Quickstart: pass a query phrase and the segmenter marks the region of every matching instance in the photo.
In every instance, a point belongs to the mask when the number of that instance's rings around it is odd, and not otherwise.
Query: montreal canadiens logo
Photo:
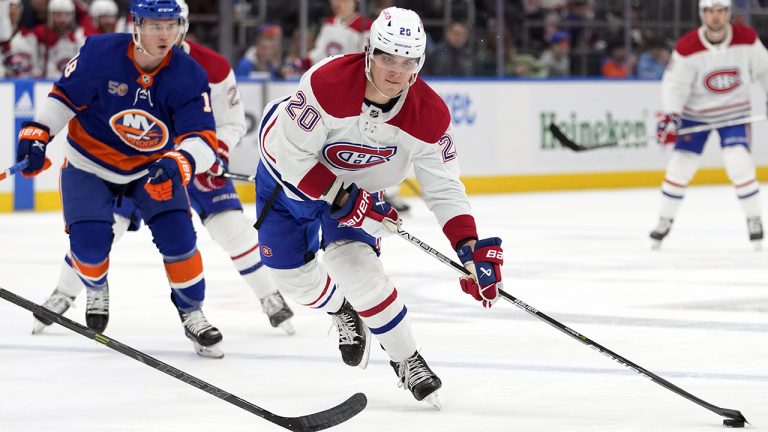
[[[722,94],[730,92],[741,86],[742,82],[740,78],[738,69],[722,69],[713,72],[707,75],[704,80],[704,85],[709,92],[716,94]]]
[[[397,147],[393,146],[383,147],[379,148],[345,142],[327,144],[323,149],[323,154],[326,160],[333,166],[340,169],[354,171],[368,168],[388,162],[397,153]]]
[[[118,113],[111,117],[110,121],[110,125],[112,129],[121,139],[126,144],[133,148],[142,152],[150,152],[158,150],[164,147],[169,137],[167,127],[160,121],[145,111],[136,109],[129,109]]]

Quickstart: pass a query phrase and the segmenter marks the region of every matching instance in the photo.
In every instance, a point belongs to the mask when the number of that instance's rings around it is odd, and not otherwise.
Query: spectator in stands
[[[562,25],[570,34],[570,38],[573,44],[577,46],[592,46],[592,38],[590,25],[594,18],[594,9],[590,0],[568,0],[567,5],[567,11],[565,16],[562,21]]]
[[[91,20],[88,27],[85,28],[85,35],[89,36],[93,34],[98,34],[120,32],[124,32],[126,28],[125,22],[119,19],[119,10],[117,5],[114,0],[93,0],[88,9]]]
[[[601,68],[601,75],[606,78],[630,78],[634,61],[628,58],[626,50],[623,41],[613,41],[608,46],[608,56],[602,61]]]
[[[561,31],[553,34],[550,38],[550,47],[541,54],[540,61],[547,69],[549,77],[566,77],[570,76],[570,37],[569,33]]]
[[[639,55],[637,65],[637,78],[658,80],[661,79],[670,57],[670,51],[661,40],[649,40],[645,51]]]
[[[75,6],[72,0],[50,0],[48,4],[49,24],[42,24],[35,27],[34,31],[38,44],[43,67],[43,76],[48,78],[55,79],[61,76],[67,63],[77,54],[84,41],[81,30],[75,32]]]
[[[372,21],[357,12],[357,0],[329,0],[334,16],[326,20],[322,25],[315,41],[314,49],[309,52],[309,58],[312,65],[330,56],[335,55],[362,52],[366,45]]]
[[[28,8],[24,8],[19,26],[21,29],[33,29],[41,24],[46,24],[48,20],[47,15],[48,17],[48,0],[30,0],[27,4]]]
[[[471,75],[473,70],[472,57],[468,45],[470,29],[467,24],[460,22],[452,22],[445,31],[444,40],[436,45],[431,55],[427,57],[425,69],[427,75],[438,76],[454,76],[459,77]]]
[[[10,25],[10,40],[0,41],[0,57],[3,61],[0,67],[0,77],[13,78],[27,78],[40,77],[42,73],[42,67],[39,55],[37,39],[35,35],[31,30],[19,28],[21,17],[24,9],[21,0],[10,0],[8,7],[8,21],[6,25]]]
[[[277,79],[282,78],[281,68],[282,64],[282,30],[279,26],[272,24],[264,24],[258,28],[257,37],[253,46],[247,50],[243,57],[238,63],[234,73],[239,77],[251,77],[270,78]]]
[[[293,34],[290,41],[290,49],[282,69],[282,76],[285,78],[298,78],[312,66],[309,56],[301,57],[300,46],[300,32],[297,28]],[[307,31],[306,36],[306,47],[307,51],[311,51],[313,49],[315,41],[315,37],[312,31]]]
[[[505,45],[506,47],[505,52],[506,56],[505,61],[505,73],[507,76],[533,78],[546,78],[548,75],[547,67],[533,55],[529,54],[519,53],[516,43],[510,43]]]

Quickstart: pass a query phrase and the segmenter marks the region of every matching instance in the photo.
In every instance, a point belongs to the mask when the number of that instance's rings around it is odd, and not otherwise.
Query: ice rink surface
[[[328,316],[293,304],[297,334],[291,337],[269,327],[256,298],[235,271],[229,259],[198,224],[208,286],[205,314],[224,334],[225,359],[213,360],[195,356],[171,302],[163,268],[147,229],[125,235],[110,255],[111,316],[105,334],[277,414],[294,417],[327,408],[360,391],[369,397],[367,410],[333,430],[354,432],[427,431],[714,431],[724,429],[717,415],[636,374],[502,300],[488,312],[460,291],[454,272],[396,236],[383,240],[382,261],[406,303],[421,353],[443,381],[440,413],[399,388],[385,353],[374,345],[367,370],[348,368],[340,360]],[[656,222],[658,190],[648,189],[476,196],[470,197],[481,235],[503,237],[505,290],[588,337],[716,406],[740,410],[753,423],[744,430],[768,430],[768,251],[755,252],[748,241],[745,221],[731,187],[691,187],[670,235],[660,251],[652,251],[647,235]],[[260,418],[54,324],[43,335],[31,336],[32,314],[8,302],[0,301],[0,432],[65,431],[140,431],[219,432],[284,430]],[[0,286],[41,304],[54,288],[67,244],[60,213],[0,215]],[[431,214],[418,199],[410,199],[413,209],[403,228],[455,258]],[[85,295],[66,316],[84,323]]]

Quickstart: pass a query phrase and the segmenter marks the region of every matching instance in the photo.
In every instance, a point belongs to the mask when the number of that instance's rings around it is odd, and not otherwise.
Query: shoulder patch
[[[439,141],[447,129],[450,123],[450,112],[442,99],[420,77],[410,88],[403,106],[396,116],[387,123],[399,128],[408,134],[420,140],[431,144]]]
[[[209,82],[215,84],[224,80],[229,74],[231,67],[226,58],[217,52],[198,43],[187,40],[190,48],[189,55],[199,64],[200,64],[207,73]]]
[[[366,79],[365,74],[364,53],[358,53],[338,57],[331,60],[314,70],[310,77],[310,84],[315,97],[324,111],[333,117],[342,118],[360,115],[365,92]]]
[[[732,25],[732,29],[733,33],[732,37],[731,46],[736,45],[751,45],[756,41],[758,37],[757,32],[753,28],[744,26],[736,25]]]
[[[688,32],[681,37],[678,41],[676,45],[675,50],[682,56],[688,56],[698,52],[706,50],[706,48],[701,41],[698,34],[698,29],[693,29]]]

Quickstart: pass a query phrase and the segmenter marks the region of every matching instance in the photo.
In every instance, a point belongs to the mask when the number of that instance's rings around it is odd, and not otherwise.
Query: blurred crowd
[[[246,32],[247,46],[237,47],[231,61],[238,77],[296,78],[318,61],[329,55],[363,50],[370,23],[384,7],[398,6],[417,10],[424,19],[428,40],[427,61],[421,75],[459,77],[497,77],[497,44],[503,42],[503,75],[509,77],[545,77],[600,76],[608,78],[626,78],[659,79],[668,61],[673,43],[677,36],[643,26],[645,1],[631,0],[631,10],[625,10],[625,1],[565,0],[505,0],[503,35],[498,32],[495,0],[455,1],[433,0],[367,0],[362,6],[359,0],[309,0],[309,29],[302,53],[298,26],[300,1],[229,0],[233,3],[234,18],[237,23],[261,11],[260,21]],[[34,77],[57,78],[88,35],[116,31],[128,31],[128,0],[0,0],[0,47],[2,54],[0,77]],[[219,2],[207,0],[189,0],[191,24],[189,36],[214,49],[218,46],[217,27],[208,21],[196,23],[195,16],[216,17]],[[628,18],[633,23],[630,34],[625,33],[624,24]],[[698,24],[694,18],[689,27],[678,29],[684,31]]]

